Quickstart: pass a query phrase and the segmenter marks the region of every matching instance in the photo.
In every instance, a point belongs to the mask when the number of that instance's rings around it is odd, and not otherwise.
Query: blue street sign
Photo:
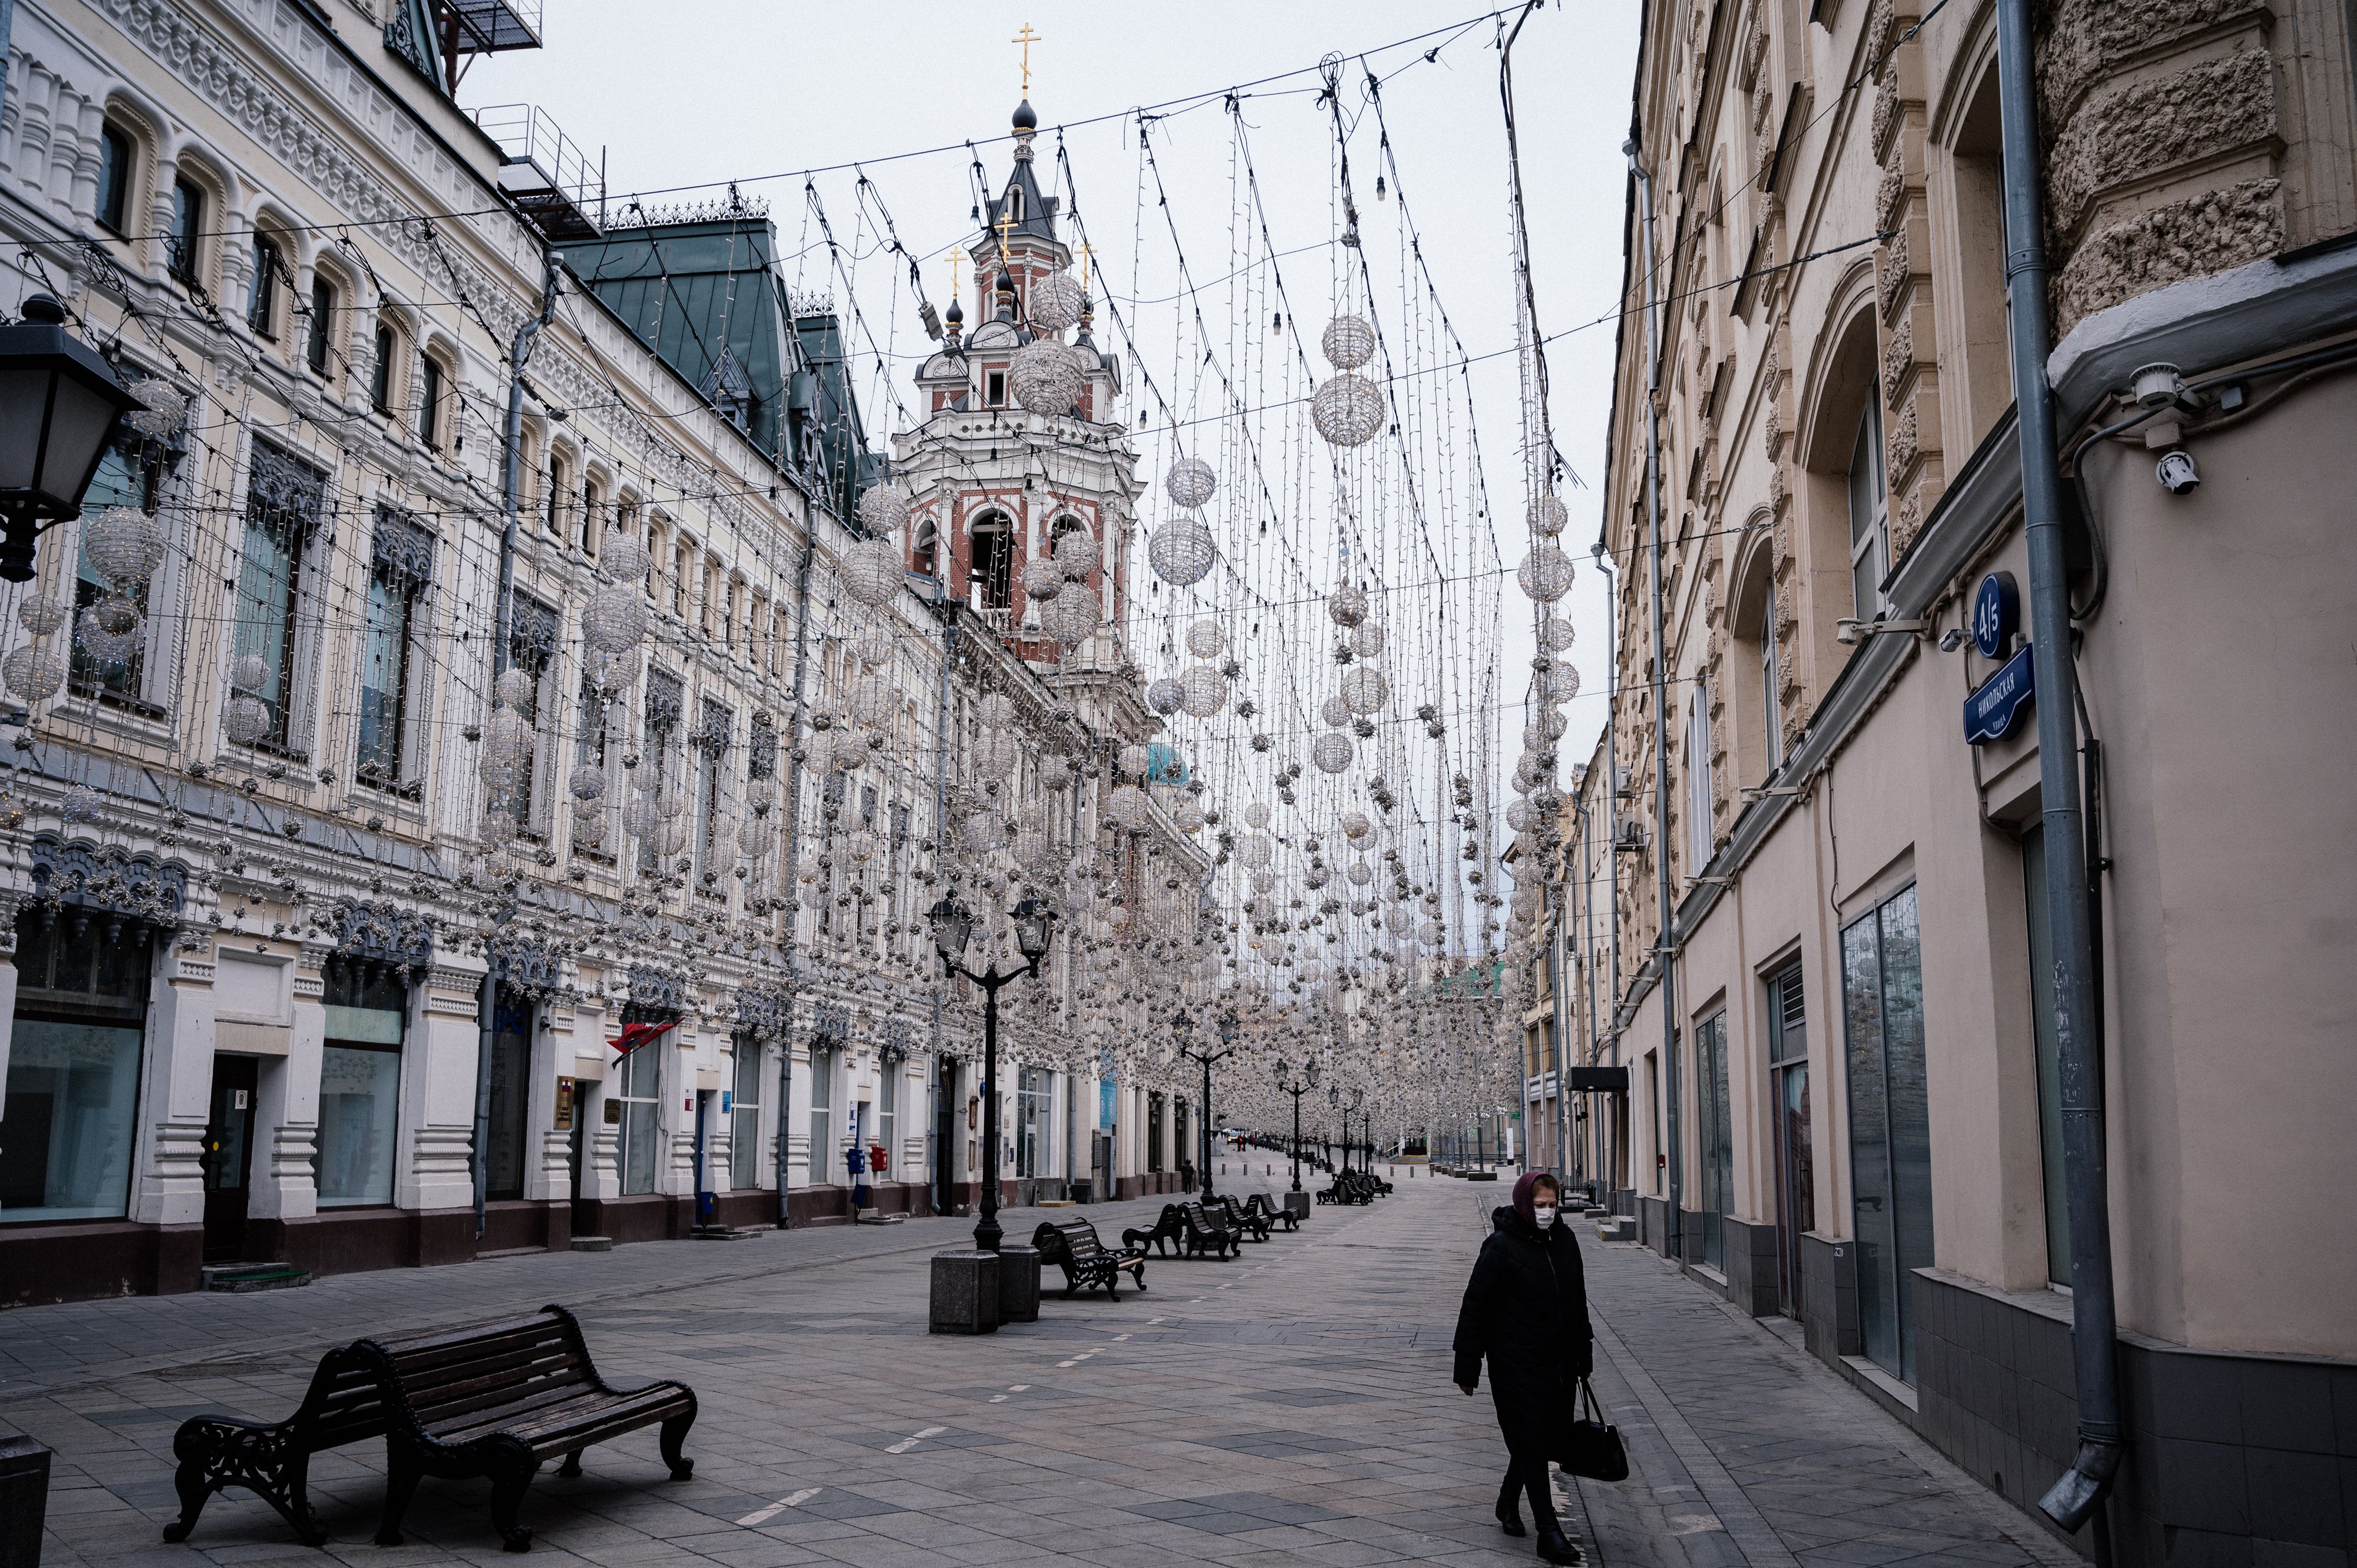
[[[2019,597],[2013,575],[2002,571],[1986,574],[1979,585],[1973,602],[1971,629],[1975,645],[1983,659],[2002,659],[2018,628]]]
[[[2018,728],[2024,714],[2034,705],[2035,689],[2032,646],[2025,646],[1966,699],[1964,705],[1965,739],[1975,745],[2008,738]]]

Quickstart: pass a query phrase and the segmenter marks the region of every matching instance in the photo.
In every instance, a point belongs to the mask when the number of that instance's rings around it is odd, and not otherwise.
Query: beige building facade
[[[1798,1318],[1811,1348],[2007,1498],[2031,1511],[2076,1447],[2069,1232],[2035,706],[2050,650],[2028,646],[2029,571],[2008,321],[1995,6],[1760,3],[1650,7],[1636,91],[1628,278],[1599,553],[1616,586],[1612,725],[1562,813],[1557,918],[1577,1062],[1627,1069],[1626,1093],[1585,1096],[1580,1158],[1641,1236],[1750,1313]],[[2357,214],[2350,15],[2342,5],[2281,4],[2038,6],[2034,37],[2053,341],[2043,347],[2061,448],[2096,960],[2126,1458],[2100,1527],[2126,1559],[2251,1562],[2350,1548],[2349,1411],[2357,1409],[2345,1108],[2357,1089],[2343,985],[2357,820],[2342,785],[2357,681],[2345,652],[2357,559],[2347,527],[2357,408]]]

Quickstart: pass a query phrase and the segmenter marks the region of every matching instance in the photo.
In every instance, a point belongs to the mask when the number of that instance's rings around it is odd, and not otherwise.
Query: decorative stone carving
[[[2054,329],[2058,338],[2083,318],[2118,302],[2186,278],[2215,274],[2274,253],[2282,249],[2286,222],[2280,183],[2272,177],[2246,180],[2139,214],[2117,225],[2097,231],[2073,252],[2053,287]]]

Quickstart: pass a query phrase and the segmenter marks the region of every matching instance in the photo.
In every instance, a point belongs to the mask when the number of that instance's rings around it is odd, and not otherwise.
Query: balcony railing
[[[595,238],[604,226],[606,197],[605,150],[601,145],[595,164],[537,105],[511,104],[483,107],[471,112],[476,124],[500,146],[503,160],[499,185],[549,238],[559,242]]]

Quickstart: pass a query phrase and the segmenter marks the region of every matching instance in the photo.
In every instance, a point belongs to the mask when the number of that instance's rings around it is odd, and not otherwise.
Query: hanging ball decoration
[[[135,507],[114,507],[101,511],[85,528],[83,551],[93,567],[119,589],[129,590],[147,584],[162,565],[167,554],[167,542],[159,521]]]
[[[1243,812],[1243,817],[1247,825],[1255,830],[1265,830],[1272,821],[1272,811],[1265,801],[1255,800],[1247,805]]]
[[[1030,413],[1052,416],[1069,413],[1084,390],[1082,365],[1072,350],[1053,336],[1038,338],[1015,351],[1009,361],[1007,388],[1015,402]]]
[[[1544,701],[1551,703],[1566,702],[1577,696],[1580,689],[1580,677],[1577,669],[1566,660],[1555,660],[1542,678],[1544,688]]]
[[[1320,435],[1333,446],[1357,447],[1373,438],[1383,427],[1386,407],[1383,392],[1373,381],[1346,371],[1332,377],[1318,389],[1312,399],[1312,423]]]
[[[1326,699],[1320,708],[1320,719],[1331,728],[1343,728],[1350,725],[1353,715],[1346,700],[1338,693]]]
[[[248,692],[258,692],[263,688],[269,676],[268,665],[261,654],[248,654],[233,659],[230,668],[230,679],[233,689]]]
[[[1417,939],[1423,946],[1437,948],[1442,944],[1444,933],[1439,922],[1427,920],[1417,929]]]
[[[1528,521],[1532,532],[1540,538],[1551,539],[1558,536],[1565,531],[1568,521],[1568,510],[1562,500],[1551,493],[1543,493],[1533,498],[1528,508]]]
[[[1346,873],[1348,879],[1353,886],[1365,886],[1372,881],[1372,872],[1371,866],[1362,861],[1351,864]]]
[[[76,639],[84,654],[102,664],[125,661],[138,652],[145,641],[144,619],[137,604],[119,594],[108,594],[85,607],[78,622]]]
[[[1265,896],[1274,892],[1277,879],[1273,872],[1265,870],[1254,872],[1252,878],[1252,885],[1256,894]]]
[[[757,861],[766,858],[776,847],[778,833],[775,825],[762,819],[749,818],[738,822],[735,830],[735,843],[737,852],[749,859]]]
[[[1185,693],[1183,706],[1188,714],[1199,718],[1209,718],[1218,714],[1226,703],[1229,693],[1228,680],[1214,664],[1201,663],[1189,668],[1183,679]]]
[[[871,729],[883,725],[893,715],[898,693],[888,677],[877,674],[866,674],[853,682],[845,701],[846,712],[856,724]]]
[[[0,682],[9,692],[31,703],[52,698],[62,687],[66,677],[66,659],[60,651],[34,643],[15,649],[0,660]]]
[[[1116,768],[1123,775],[1132,778],[1143,778],[1151,768],[1151,752],[1144,744],[1132,743],[1120,747],[1116,755]]]
[[[1157,575],[1177,586],[1189,586],[1209,575],[1218,557],[1217,542],[1211,529],[1197,513],[1186,512],[1171,520],[1153,534],[1148,542],[1148,560]]]
[[[592,762],[585,761],[576,766],[569,776],[567,786],[569,795],[576,801],[587,804],[599,801],[606,792],[607,781],[603,768]]]
[[[1312,892],[1322,888],[1330,878],[1330,871],[1323,864],[1312,865],[1303,875],[1304,886]]]
[[[1355,845],[1359,845],[1372,832],[1372,824],[1370,819],[1362,812],[1354,810],[1344,814],[1340,820],[1340,825],[1346,836]]]
[[[1275,845],[1272,840],[1265,833],[1257,833],[1243,841],[1238,852],[1242,864],[1248,868],[1258,869],[1268,866],[1273,860]]]
[[[596,853],[602,852],[606,841],[608,827],[605,814],[593,805],[586,805],[576,809],[573,818],[574,825],[571,840],[574,849]]]
[[[1355,755],[1354,744],[1347,733],[1339,729],[1330,729],[1320,734],[1311,746],[1311,761],[1319,770],[1330,775],[1339,774],[1350,766]]]
[[[1377,666],[1361,661],[1347,667],[1340,680],[1338,693],[1352,714],[1363,716],[1374,714],[1387,703],[1390,693],[1389,680]]]
[[[1503,816],[1510,832],[1521,833],[1529,830],[1535,819],[1535,814],[1529,801],[1523,799],[1517,799],[1509,804]]]
[[[1170,814],[1174,825],[1183,834],[1194,834],[1205,826],[1205,815],[1200,807],[1191,800],[1182,800]]]
[[[1106,797],[1104,813],[1109,820],[1125,830],[1137,831],[1149,821],[1151,814],[1150,801],[1143,789],[1135,785],[1123,784],[1111,790]]]
[[[848,644],[850,651],[863,668],[873,670],[886,664],[892,659],[896,644],[890,628],[881,625],[870,625],[860,629],[852,636]]]
[[[857,502],[857,512],[860,521],[871,536],[881,538],[896,533],[906,524],[910,511],[910,499],[897,484],[886,482],[871,486],[862,492]]]
[[[859,604],[874,608],[888,603],[899,591],[903,582],[903,561],[899,550],[886,538],[873,538],[854,543],[845,550],[838,564],[837,576],[844,592]]]
[[[1057,269],[1033,284],[1026,301],[1028,317],[1033,328],[1054,334],[1071,328],[1080,320],[1085,296],[1079,284],[1066,269]]]
[[[1146,693],[1146,703],[1157,715],[1167,717],[1176,714],[1184,706],[1185,686],[1179,679],[1165,677],[1149,684]]]
[[[685,826],[677,821],[662,822],[651,841],[658,859],[666,860],[673,859],[683,853],[688,839]]]
[[[1050,560],[1033,560],[1024,567],[1020,579],[1025,596],[1031,602],[1044,604],[1053,599],[1061,589],[1064,579]]]
[[[599,575],[611,583],[636,585],[643,582],[651,567],[652,553],[644,543],[633,539],[622,538],[608,541],[599,564]]]
[[[231,743],[250,746],[270,731],[270,714],[265,704],[255,696],[242,694],[233,697],[224,707],[222,718],[223,733]],[[14,680],[8,682],[11,690],[18,690]]]
[[[1061,595],[1042,610],[1041,628],[1064,648],[1076,648],[1094,634],[1102,624],[1099,603],[1095,595],[1090,592],[1079,592]]]
[[[132,382],[127,390],[145,407],[130,411],[124,416],[124,422],[140,434],[154,439],[167,439],[180,431],[186,424],[190,401],[188,395],[163,378],[149,377]]]
[[[1199,659],[1214,659],[1223,650],[1225,640],[1222,629],[1216,619],[1207,617],[1195,620],[1187,631],[1186,643],[1189,652]]]
[[[624,810],[623,827],[632,837],[648,838],[656,833],[663,820],[657,799],[654,795],[642,792],[634,798]]]
[[[92,824],[99,822],[103,812],[103,799],[98,790],[86,784],[75,784],[64,790],[59,802],[59,813],[65,822],[75,824]]]
[[[985,728],[995,729],[1006,727],[1014,722],[1016,715],[1015,703],[1006,693],[991,693],[981,699],[976,706],[975,714],[977,723]]]
[[[1387,644],[1387,632],[1380,623],[1367,620],[1351,629],[1351,643],[1353,653],[1361,660],[1370,660],[1381,657]]]
[[[1103,561],[1103,549],[1097,539],[1084,529],[1075,529],[1057,533],[1052,558],[1055,568],[1068,581],[1077,581],[1087,578]]]
[[[1539,603],[1551,603],[1563,597],[1571,588],[1574,577],[1573,561],[1558,547],[1549,542],[1536,545],[1524,556],[1516,572],[1517,582],[1525,596]]]
[[[1571,622],[1560,616],[1550,616],[1541,626],[1537,634],[1537,640],[1541,649],[1549,653],[1560,653],[1573,646],[1576,637],[1576,631]]]
[[[594,593],[584,607],[582,625],[585,643],[591,651],[611,655],[625,652],[636,647],[644,639],[648,627],[648,612],[642,596],[634,582],[625,581]]]
[[[1346,628],[1358,627],[1365,618],[1369,608],[1369,597],[1362,589],[1345,584],[1330,596],[1327,606],[1329,618],[1336,625]]]
[[[69,611],[59,600],[45,595],[34,595],[25,599],[18,607],[18,618],[21,625],[35,637],[46,636],[59,629],[69,619]]]
[[[1375,329],[1368,320],[1356,315],[1342,315],[1332,319],[1321,337],[1321,350],[1331,364],[1340,371],[1354,371],[1369,362],[1375,353],[1378,344]]]
[[[1174,505],[1191,510],[1203,506],[1216,491],[1217,475],[1210,465],[1198,457],[1182,457],[1174,464],[1166,478],[1166,492]]]
[[[522,668],[511,667],[499,673],[495,684],[495,696],[500,703],[511,709],[520,709],[530,703],[535,693],[536,682],[532,674]]]

